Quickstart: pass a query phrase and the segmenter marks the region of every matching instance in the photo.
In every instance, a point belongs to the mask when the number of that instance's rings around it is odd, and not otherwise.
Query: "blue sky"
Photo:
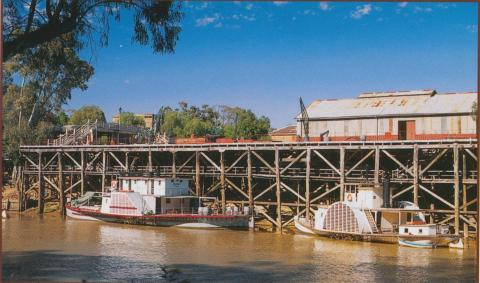
[[[352,3],[316,2],[183,2],[184,17],[180,37],[174,54],[162,55],[154,54],[150,47],[131,44],[132,27],[130,18],[124,15],[121,22],[111,27],[109,47],[96,49],[93,63],[96,71],[86,92],[76,91],[67,109],[73,109],[88,104],[101,105],[109,121],[121,106],[124,111],[142,113],[156,113],[161,105],[176,106],[178,101],[183,100],[196,105],[206,104],[239,106],[251,109],[257,114],[269,116],[274,128],[294,122],[293,117],[299,112],[298,97],[309,103],[316,99],[325,99],[355,97],[361,92],[421,89],[432,88],[440,92],[476,91],[478,20],[476,3],[376,3],[360,2]],[[89,59],[92,53],[85,51],[82,56]]]

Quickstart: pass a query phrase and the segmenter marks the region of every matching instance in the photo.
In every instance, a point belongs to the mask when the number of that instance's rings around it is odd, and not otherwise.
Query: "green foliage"
[[[225,137],[230,138],[239,138],[248,139],[259,138],[264,135],[268,134],[270,127],[270,121],[267,117],[263,116],[257,118],[255,114],[250,110],[243,109],[238,107],[234,107],[222,106],[222,117],[224,117],[224,131]]]
[[[93,122],[97,121],[100,122],[106,122],[105,115],[101,108],[97,106],[93,105],[87,105],[89,106],[84,106],[77,110],[73,112],[73,113],[69,121],[69,124],[74,125],[80,125],[84,124],[88,121]]]
[[[204,105],[200,108],[195,106],[188,106],[187,102],[181,101],[178,109],[166,108],[163,113],[163,119],[160,130],[170,136],[182,137],[214,135],[215,136],[224,136],[230,138],[243,138],[247,139],[258,138],[268,133],[270,127],[270,123],[269,119],[263,116],[258,119],[252,111],[236,107],[221,106],[218,111],[208,105]],[[235,124],[237,129],[237,133],[235,136]]]
[[[108,136],[102,135],[99,139],[98,143],[102,145],[107,145],[109,142]]]
[[[58,118],[57,124],[63,126],[68,124],[69,122],[69,117],[64,111],[60,111],[60,113],[59,113],[57,118]]]
[[[86,83],[93,73],[93,68],[86,62],[76,56],[75,43],[68,34],[63,37],[39,46],[13,58],[5,64],[5,90],[4,103],[5,107],[4,126],[5,155],[15,163],[18,159],[18,149],[20,144],[41,144],[47,139],[55,138],[60,126],[64,124],[66,116],[61,107],[70,100],[72,90],[78,88],[84,91],[87,87]],[[13,80],[13,76],[20,77],[21,84],[17,85]]]
[[[33,125],[29,126],[28,119],[28,115],[34,102],[34,96],[29,88],[22,91],[20,87],[16,85],[9,85],[8,89],[4,96],[4,108],[5,112],[4,119],[4,146],[5,158],[11,160],[15,165],[19,160],[19,148],[20,144],[41,144],[47,139],[51,139],[55,137],[55,127],[59,118],[55,114],[49,113],[45,113],[41,120]]]
[[[18,92],[20,94],[24,93],[29,95],[32,100],[32,104],[29,113],[25,113],[28,117],[28,126],[34,126],[38,120],[48,113],[58,113],[62,111],[61,107],[71,99],[72,90],[78,88],[82,90],[87,90],[87,82],[93,74],[93,68],[85,61],[80,59],[75,53],[76,43],[70,35],[66,35],[61,38],[44,44],[34,49],[28,50],[24,54],[15,56],[6,65],[6,76],[9,77],[16,75],[21,77],[22,83]]]
[[[135,116],[135,114],[131,112],[122,112],[120,116],[120,124],[124,126],[136,126],[143,127],[145,126],[145,122],[142,117]]]

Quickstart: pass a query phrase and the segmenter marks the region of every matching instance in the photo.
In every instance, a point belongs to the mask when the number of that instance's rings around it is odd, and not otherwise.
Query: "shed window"
[[[408,233],[408,228],[404,228],[404,233]]]
[[[422,229],[419,229],[419,234],[422,234]]]
[[[171,201],[168,197],[166,200],[167,205],[168,204],[172,202]]]

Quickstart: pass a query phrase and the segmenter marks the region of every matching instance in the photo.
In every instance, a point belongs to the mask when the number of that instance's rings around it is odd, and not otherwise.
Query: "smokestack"
[[[386,173],[385,176],[383,180],[383,208],[390,208],[390,177]]]

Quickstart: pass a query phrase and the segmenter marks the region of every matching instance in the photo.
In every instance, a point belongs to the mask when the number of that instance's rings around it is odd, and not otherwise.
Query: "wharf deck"
[[[105,191],[111,179],[122,174],[145,175],[192,179],[191,193],[200,196],[217,196],[223,204],[232,203],[257,207],[257,213],[278,229],[290,224],[295,216],[313,212],[311,208],[342,200],[343,192],[353,187],[368,184],[379,186],[388,175],[391,185],[391,201],[407,200],[412,201],[430,212],[432,218],[441,223],[451,223],[457,232],[475,230],[477,221],[474,214],[477,204],[477,152],[476,139],[460,140],[381,141],[313,142],[297,142],[287,143],[265,142],[224,144],[218,143],[192,144],[72,145],[62,145],[48,146],[36,145],[20,146],[23,164],[18,170],[18,184],[24,208],[27,199],[36,194],[40,196],[38,204],[41,212],[46,190],[50,190],[49,196],[63,200],[68,195],[83,194],[86,190]]]

